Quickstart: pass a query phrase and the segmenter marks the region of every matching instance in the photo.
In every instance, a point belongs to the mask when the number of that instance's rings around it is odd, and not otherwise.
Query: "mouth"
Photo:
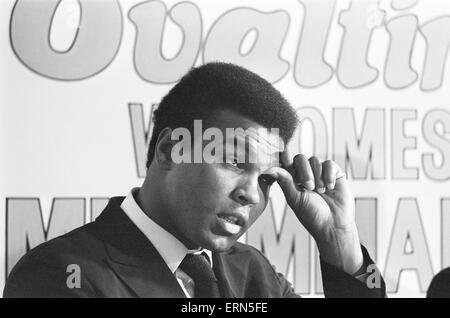
[[[246,218],[242,215],[235,213],[232,214],[228,213],[226,214],[219,214],[217,217],[221,226],[222,230],[228,234],[233,235],[235,235],[239,233],[246,226],[247,222]]]
[[[220,216],[218,217],[225,221],[229,223],[237,225],[238,221],[237,217],[231,216]]]
[[[243,214],[235,212],[231,212],[233,213],[222,213],[218,214],[218,217],[229,223],[243,227],[245,227],[247,223],[247,219]]]

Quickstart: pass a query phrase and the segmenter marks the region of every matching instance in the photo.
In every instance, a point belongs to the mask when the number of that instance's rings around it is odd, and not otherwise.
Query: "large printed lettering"
[[[355,111],[351,108],[332,108],[332,144],[328,140],[328,126],[324,114],[316,107],[306,106],[297,108],[301,123],[288,147],[291,152],[300,152],[310,156],[314,155],[324,160],[328,158],[331,151],[334,161],[351,177],[356,180],[383,180],[387,178],[387,162],[386,111],[381,108],[369,108],[365,110],[361,129],[358,133],[356,126]],[[422,127],[424,140],[435,152],[425,152],[421,155],[423,172],[431,180],[443,182],[450,178],[450,141],[446,137],[450,129],[450,112],[444,109],[433,109],[426,113],[423,118]],[[417,111],[413,109],[392,109],[390,113],[391,129],[391,179],[418,179],[419,168],[406,165],[406,157],[410,151],[412,155],[417,145],[417,136],[406,134],[406,125],[418,117]],[[147,147],[153,127],[152,114],[158,104],[152,104],[149,119],[144,118],[143,104],[131,103],[129,107],[130,119],[138,178],[145,178],[146,170]]]
[[[132,8],[129,13],[130,20],[136,25],[136,40],[134,58],[137,73],[146,81],[156,83],[170,83],[175,82],[193,66],[199,52],[202,36],[202,24],[200,11],[193,3],[187,2],[180,3],[173,7],[169,14],[163,2],[158,1],[147,1]],[[162,47],[164,28],[167,15],[182,29],[183,33],[182,45],[175,58],[169,59],[165,58]]]
[[[311,149],[310,156],[316,156],[324,160],[328,158],[328,130],[326,121],[322,113],[316,107],[302,107],[297,110],[301,122],[298,129],[298,134],[294,138],[291,144],[295,144],[297,141],[294,139],[298,137],[298,148],[294,152],[307,154],[306,149]],[[308,127],[312,128],[307,130]]]
[[[325,48],[328,38],[328,33],[331,26],[331,19],[334,12],[335,4],[335,0],[324,0],[320,1],[308,0],[299,1],[303,4],[305,12],[301,36],[298,46],[298,50],[295,63],[294,76],[299,85],[305,87],[315,87],[323,84],[329,81],[333,75],[333,69],[331,65],[324,60]]]
[[[442,85],[443,78],[450,42],[450,16],[445,16],[431,21],[424,24],[420,29],[426,40],[427,48],[426,59],[424,65],[424,71],[421,84],[421,88],[426,91],[430,90],[434,90],[438,88]]]
[[[406,151],[416,149],[417,143],[417,138],[414,136],[407,135],[405,131],[405,122],[416,120],[417,116],[417,112],[413,109],[393,109],[391,112],[391,130],[392,138],[391,136],[392,148],[392,179],[418,179],[418,168],[414,167],[406,167],[405,162]]]
[[[22,256],[29,250],[46,241],[66,233],[84,224],[89,218],[86,217],[86,199],[82,198],[57,198],[53,199],[48,225],[44,226],[43,213],[41,206],[41,201],[37,198],[11,198],[7,200],[6,221],[6,238],[7,242],[6,261],[6,270],[7,275],[13,267]],[[94,221],[105,207],[109,199],[107,198],[90,198],[90,221]]]
[[[82,225],[88,220],[93,221],[107,204],[109,198],[90,198],[90,219],[86,217],[85,205],[86,198],[54,198],[47,227],[44,223],[39,198],[8,198],[6,206],[6,226],[7,240],[6,269],[8,274],[16,263],[29,249]],[[294,284],[298,293],[310,293],[312,286],[310,278],[310,269],[312,261],[310,253],[310,237],[285,202],[276,202],[271,200],[265,211],[247,233],[247,243],[259,249],[267,256],[280,272],[286,274]],[[427,238],[424,231],[417,201],[413,198],[400,198],[392,231],[384,272],[389,292],[397,292],[402,271],[413,270],[417,273],[421,290],[425,291],[433,274],[427,243]],[[355,198],[356,220],[361,241],[368,250],[373,259],[377,259],[377,242],[378,200],[374,198]],[[442,229],[441,241],[442,247],[442,267],[450,266],[450,245],[448,244],[450,235],[450,199],[444,197],[441,201]],[[315,254],[315,293],[323,293],[317,250]]]
[[[410,14],[394,16],[384,24],[385,11],[381,10],[378,0],[352,0],[348,8],[338,13],[338,23],[343,29],[343,35],[338,53],[337,63],[334,67],[324,59],[330,31],[332,19],[335,14],[336,0],[317,1],[299,0],[298,5],[304,9],[304,17],[293,63],[293,77],[299,86],[310,88],[326,84],[336,71],[338,81],[346,88],[359,88],[373,83],[378,77],[380,65],[369,65],[370,46],[373,33],[383,28],[390,34],[384,71],[384,81],[388,88],[403,89],[415,83],[419,75],[411,66],[412,55],[416,47],[416,34],[425,38],[426,46],[420,89],[427,91],[437,90],[442,86],[450,41],[450,15],[428,20],[420,26],[417,16]],[[134,55],[135,70],[144,81],[160,84],[176,82],[191,67],[196,63],[203,47],[203,62],[219,60],[238,64],[257,72],[272,83],[284,78],[290,69],[290,63],[283,57],[281,52],[289,31],[290,14],[283,10],[263,12],[250,8],[236,8],[226,12],[213,22],[202,43],[203,21],[201,10],[193,2],[180,2],[168,10],[163,1],[144,1],[129,9],[129,20],[136,28]],[[98,74],[112,62],[119,48],[123,29],[123,17],[118,1],[98,1],[80,0],[80,12],[79,27],[74,29],[71,36],[60,42],[73,42],[65,51],[52,46],[52,25],[64,18],[56,13],[61,4],[60,0],[39,1],[27,0],[17,0],[11,18],[10,38],[12,47],[17,57],[28,68],[40,75],[59,80],[79,80]],[[167,58],[163,50],[167,17],[182,31],[182,41],[174,58]],[[407,6],[392,2],[392,10],[397,11],[414,6],[415,2]]]
[[[11,19],[11,44],[18,58],[31,70],[43,76],[59,80],[80,80],[99,73],[111,63],[119,49],[122,33],[122,13],[118,1],[100,1],[80,0],[82,18],[74,41],[68,52],[57,52],[51,45],[49,38],[53,17],[58,7],[59,0],[36,1],[32,0],[18,0],[15,5]]]
[[[372,179],[385,179],[385,115],[383,109],[370,109],[366,110],[363,124],[363,130],[358,138],[356,131],[353,109],[349,108],[335,108],[333,117],[334,121],[333,127],[335,128],[333,133],[334,141],[334,159],[339,166],[347,172],[349,164],[351,173],[354,179],[368,179],[369,164],[372,168]]]
[[[8,273],[20,258],[30,249],[48,240],[64,234],[69,231],[84,224],[85,222],[85,199],[73,198],[61,198],[53,200],[48,226],[44,227],[44,223],[39,199],[28,199],[12,198],[7,200],[7,208],[6,212],[7,222],[7,260],[6,269]]]
[[[289,15],[284,11],[278,11],[270,13],[265,13],[247,8],[239,8],[226,13],[212,26],[205,45],[204,54],[204,62],[215,61],[217,60],[231,62],[245,67],[259,74],[271,82],[275,82],[282,78],[287,72],[289,68],[289,63],[280,57],[281,48],[288,29],[289,21]],[[258,34],[249,52],[242,53],[242,44],[248,34],[253,30]]]
[[[381,24],[382,11],[377,6],[378,0],[360,0],[356,1],[352,1],[350,9],[340,14],[340,23],[345,29],[343,42],[337,69],[338,78],[345,87],[354,88],[363,86],[375,81],[378,75],[378,71],[367,63],[367,56],[369,48],[371,36],[375,27]],[[374,21],[369,25],[368,13],[372,15],[375,19],[379,17],[380,21]]]
[[[440,160],[435,158],[438,157],[431,153],[422,154],[423,165],[423,169],[430,179],[440,181],[445,181],[450,179],[450,140],[444,137],[450,133],[450,112],[444,109],[440,109],[438,110],[433,110],[427,113],[423,121],[423,132],[424,138],[428,143],[439,151],[440,155]],[[439,132],[439,124],[443,128]]]
[[[153,123],[152,119],[154,110],[157,108],[157,104],[152,104],[149,117],[148,124],[148,129],[145,128],[143,105],[142,104],[130,103],[129,106],[129,110],[133,140],[134,150],[136,162],[137,172],[138,177],[143,178],[146,176],[146,166],[148,145],[150,141],[151,134],[153,129]]]
[[[398,201],[397,212],[387,257],[384,275],[388,292],[397,292],[400,278],[402,271],[407,270],[414,270],[417,274],[421,291],[425,292],[433,276],[433,271],[425,233],[423,227],[419,209],[416,199],[403,198]],[[411,249],[407,249],[408,244]]]
[[[411,68],[411,54],[415,41],[418,21],[416,16],[412,15],[408,15],[403,17],[398,17],[390,20],[386,25],[386,27],[390,35],[390,43],[384,76],[387,87],[388,86],[395,89],[399,89],[404,88],[414,83],[418,79],[418,74]]]

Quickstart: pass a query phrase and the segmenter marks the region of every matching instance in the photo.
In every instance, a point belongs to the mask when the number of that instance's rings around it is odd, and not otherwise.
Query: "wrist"
[[[361,269],[364,260],[357,230],[356,225],[352,225],[346,228],[334,229],[329,230],[327,234],[321,236],[315,239],[320,255],[321,259],[330,264],[351,275],[353,275]]]

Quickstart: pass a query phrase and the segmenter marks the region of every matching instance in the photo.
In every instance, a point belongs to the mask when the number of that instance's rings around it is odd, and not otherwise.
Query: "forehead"
[[[285,147],[283,140],[279,135],[279,129],[276,127],[265,127],[248,118],[235,112],[224,110],[226,111],[220,111],[213,115],[214,119],[206,126],[218,128],[222,131],[227,155],[236,154],[236,152],[241,155],[245,153],[248,155],[244,158],[237,158],[242,163],[248,163],[271,166],[278,165],[279,161],[279,154],[284,151]]]
[[[244,151],[251,154],[258,153],[259,155],[270,156],[283,152],[284,148],[284,144],[277,131],[269,130],[265,128],[256,129],[248,128],[245,130],[241,128],[227,128],[224,137],[224,142],[228,148],[232,146],[234,150]]]

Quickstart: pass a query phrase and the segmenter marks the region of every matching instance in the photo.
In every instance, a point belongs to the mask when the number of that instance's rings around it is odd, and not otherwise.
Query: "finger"
[[[335,189],[336,188],[343,186],[347,183],[347,177],[345,173],[343,172],[342,171],[336,163],[337,170],[336,175]]]
[[[314,156],[309,159],[309,162],[312,169],[314,177],[315,187],[316,191],[321,194],[326,192],[325,191],[325,187],[324,183],[322,179],[322,165],[318,158]]]
[[[307,157],[301,154],[297,154],[294,158],[294,165],[293,163],[295,169],[294,180],[297,186],[303,187],[306,189],[311,191],[315,189],[314,175]]]
[[[331,160],[327,160],[323,162],[322,167],[322,179],[325,184],[326,189],[331,190],[333,190],[335,186],[337,176],[338,168],[336,164]]]
[[[280,156],[280,166],[290,172],[292,172],[293,168],[293,160],[290,158],[292,158],[287,150],[281,152],[279,158]]]
[[[293,176],[288,171],[283,168],[277,167],[273,167],[269,169],[264,173],[269,175],[277,181],[285,196],[288,203],[294,203],[299,193],[296,188],[294,183]]]

